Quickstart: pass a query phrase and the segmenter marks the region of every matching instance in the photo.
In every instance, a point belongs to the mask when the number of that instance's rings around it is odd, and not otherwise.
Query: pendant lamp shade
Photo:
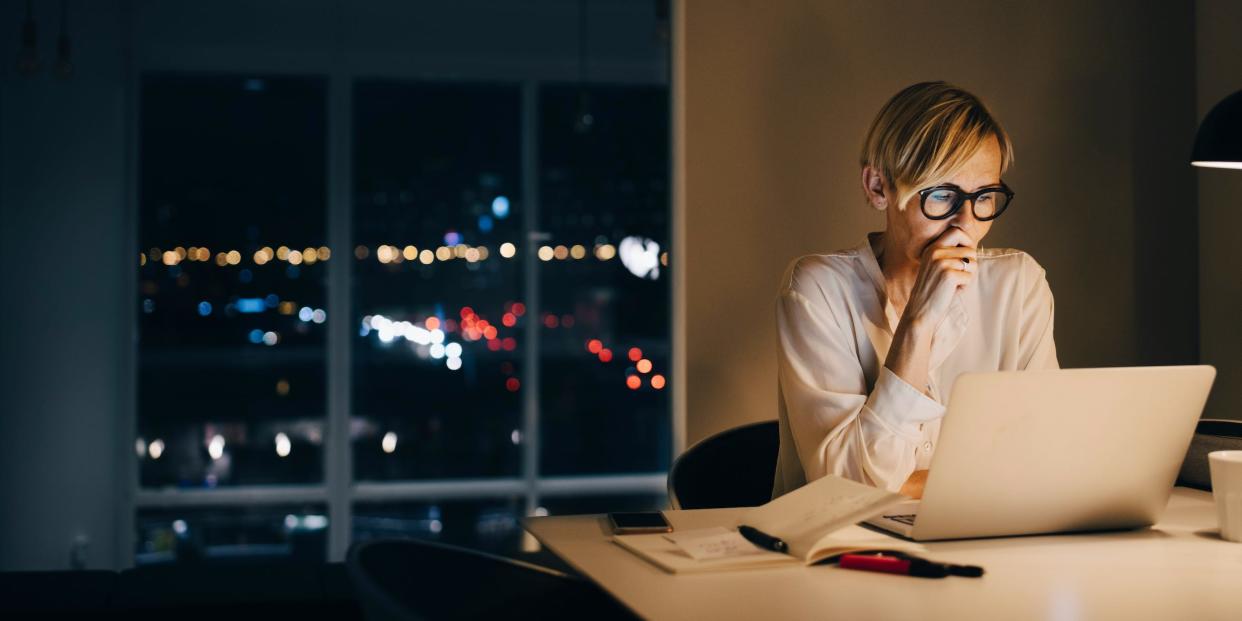
[[[1218,103],[1206,116],[1199,126],[1191,156],[1191,165],[1202,167],[1242,169],[1242,91],[1238,91]]]

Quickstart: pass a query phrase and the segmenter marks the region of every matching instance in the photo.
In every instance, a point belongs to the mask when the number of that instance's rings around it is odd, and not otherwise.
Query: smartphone
[[[672,532],[672,527],[660,512],[621,512],[608,514],[612,524],[614,534],[631,534]]]

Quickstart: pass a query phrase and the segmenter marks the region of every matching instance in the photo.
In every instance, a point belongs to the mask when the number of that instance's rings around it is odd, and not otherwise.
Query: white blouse
[[[979,249],[975,281],[957,297],[934,334],[929,369],[929,397],[883,366],[900,317],[884,296],[884,278],[868,238],[854,248],[825,255],[808,255],[793,261],[782,279],[777,307],[780,448],[772,497],[776,497],[830,473],[896,492],[915,469],[927,469],[937,441],[944,405],[956,378],[963,372],[1058,368],[1053,335],[1054,301],[1042,267],[1027,253],[1010,249]]]

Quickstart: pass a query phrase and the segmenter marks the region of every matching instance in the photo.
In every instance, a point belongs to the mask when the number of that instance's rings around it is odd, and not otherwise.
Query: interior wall
[[[1021,247],[1046,267],[1057,306],[1056,332],[1060,361],[1065,368],[1190,361],[1196,357],[1195,255],[1169,249],[1195,247],[1196,227],[1170,225],[1152,213],[1168,197],[1194,196],[1194,179],[1183,162],[1193,137],[1194,12],[1191,4],[1111,2],[996,3],[984,0],[920,3],[889,1],[809,2],[794,0],[686,0],[683,49],[685,203],[687,434],[689,443],[733,425],[777,416],[774,303],[779,276],[794,257],[852,246],[868,231],[882,229],[884,220],[862,202],[857,156],[868,123],[887,98],[911,83],[942,78],[977,93],[1006,126],[1016,146],[1016,162],[1005,178],[1017,194],[1012,208],[993,228],[985,245]],[[1156,288],[1137,283],[1137,273],[1154,269],[1173,275]]]
[[[1203,362],[1216,366],[1218,374],[1205,416],[1219,418],[1242,419],[1242,332],[1237,325],[1242,313],[1242,278],[1238,271],[1238,231],[1242,231],[1242,171],[1214,169],[1195,169],[1198,183],[1201,243],[1199,247],[1201,288],[1200,292],[1201,348]],[[1242,88],[1242,40],[1236,35],[1242,28],[1242,4],[1232,0],[1198,0],[1196,4],[1197,50],[1197,109],[1200,120],[1219,100]]]
[[[68,569],[74,545],[81,545],[80,564],[87,568],[111,568],[115,562],[117,421],[124,388],[121,358],[128,334],[124,329],[129,309],[126,283],[138,258],[125,243],[124,105],[122,31],[118,1],[74,2],[74,76],[68,80],[55,79],[47,70],[54,58],[54,25],[59,22],[60,3],[32,2],[39,30],[43,71],[32,77],[16,76],[13,62],[26,3],[6,2],[0,6],[0,49],[5,51],[0,76],[0,306],[0,397],[0,569]]]

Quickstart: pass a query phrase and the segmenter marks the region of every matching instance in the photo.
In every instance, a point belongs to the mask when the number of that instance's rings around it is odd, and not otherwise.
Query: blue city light
[[[147,298],[149,299],[144,299],[142,304],[144,313],[151,314],[155,309],[155,304],[154,300]]]
[[[510,208],[509,199],[502,195],[495,198],[492,203],[492,211],[496,218],[504,219],[509,214]]]
[[[299,311],[299,318],[301,321],[308,322],[312,320],[313,316],[313,309],[303,306]]]
[[[207,316],[211,314],[212,310],[212,305],[207,301],[203,301],[198,304],[198,313],[202,316]]]
[[[254,329],[249,332],[248,337],[250,342],[255,344],[259,344],[263,342],[263,331],[259,329]]]
[[[253,279],[253,275],[251,271],[247,268],[243,268],[238,275],[239,281],[243,283],[250,283]]]
[[[244,313],[260,313],[265,311],[267,307],[263,298],[241,298],[236,301],[236,307],[239,312]]]
[[[490,232],[493,228],[493,221],[492,217],[485,214],[479,216],[478,221],[478,227],[481,232],[486,233]]]
[[[290,265],[286,267],[286,276],[291,279],[296,279],[300,274],[300,270],[298,266],[294,265]]]
[[[458,244],[462,243],[462,236],[455,231],[448,231],[444,237],[444,241],[446,245],[450,246],[454,246]]]
[[[270,294],[264,298],[264,302],[267,308],[274,308],[278,305],[280,301],[279,297],[275,294]]]

